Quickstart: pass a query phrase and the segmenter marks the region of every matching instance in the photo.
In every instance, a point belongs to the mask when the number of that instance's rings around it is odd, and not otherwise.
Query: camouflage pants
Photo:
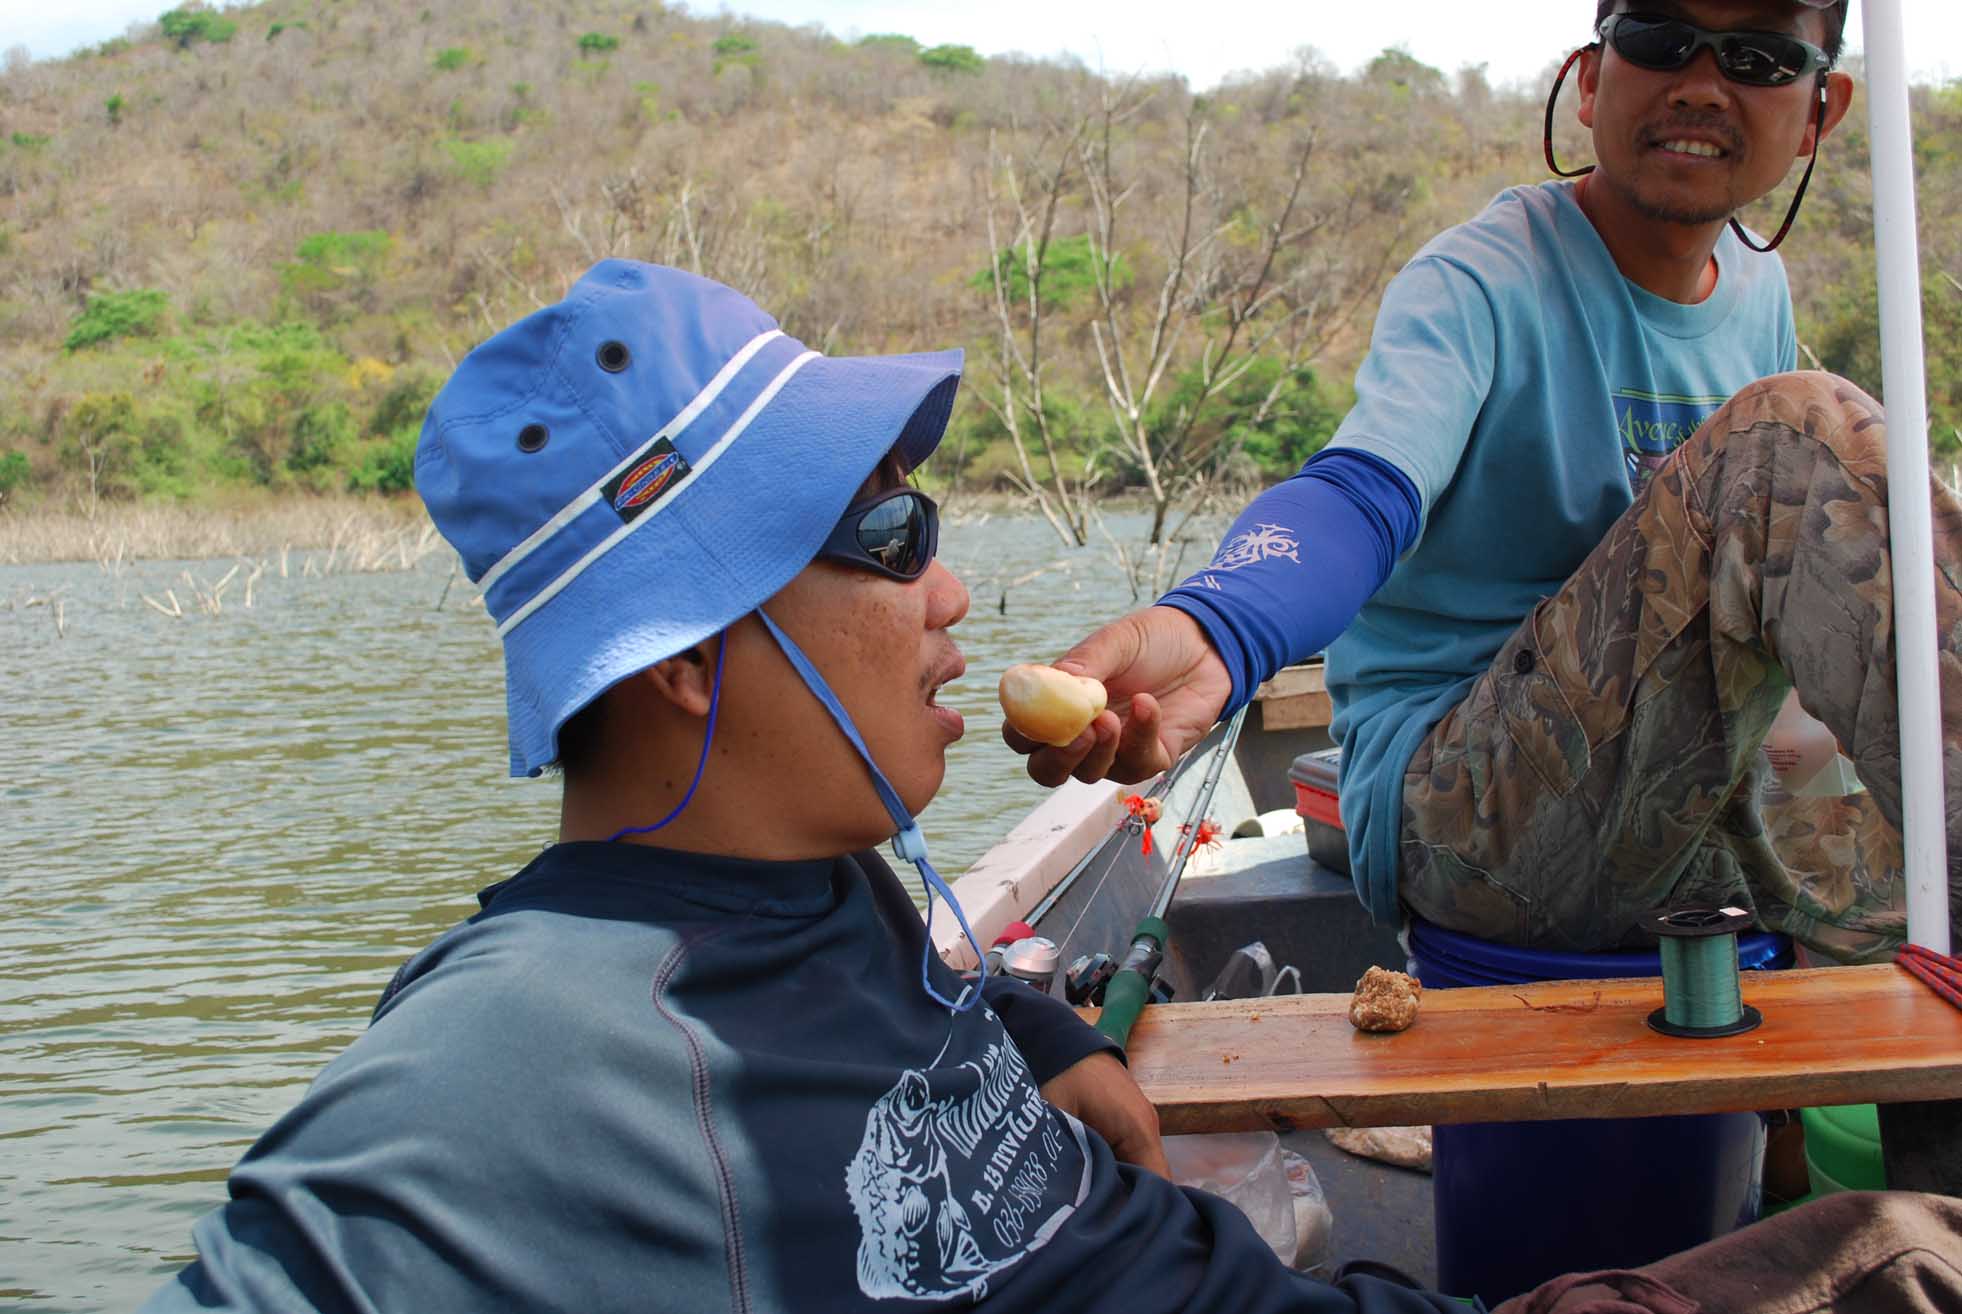
[[[1879,406],[1850,383],[1821,373],[1769,378],[1736,395],[1675,452],[1559,593],[1541,602],[1414,756],[1405,779],[1399,892],[1407,906],[1439,925],[1514,944],[1591,951],[1639,942],[1642,914],[1677,902],[1733,903],[1827,957],[1852,963],[1887,957],[1905,937],[1905,890],[1884,425]],[[1939,483],[1932,486],[1950,891],[1962,919],[1962,541],[1962,505]],[[1764,806],[1762,741],[1790,688],[1850,756],[1867,792],[1843,798],[1799,798]]]

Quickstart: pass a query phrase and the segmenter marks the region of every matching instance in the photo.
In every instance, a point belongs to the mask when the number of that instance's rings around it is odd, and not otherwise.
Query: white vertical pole
[[[1908,887],[1908,932],[1910,941],[1946,954],[1950,944],[1941,729],[1923,338],[1905,45],[1900,0],[1863,0],[1884,392],[1887,415],[1890,512],[1901,745],[1903,827]]]

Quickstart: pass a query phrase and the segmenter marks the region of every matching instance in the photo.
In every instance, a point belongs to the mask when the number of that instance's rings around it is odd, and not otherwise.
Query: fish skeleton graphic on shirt
[[[1042,1246],[1080,1202],[1088,1185],[1089,1159],[1082,1126],[1044,1102],[1019,1052],[1003,1033],[978,1057],[951,1067],[910,1069],[869,1109],[861,1145],[846,1169],[846,1188],[861,1228],[857,1267],[860,1291],[872,1298],[950,1299],[985,1295],[989,1278]]]

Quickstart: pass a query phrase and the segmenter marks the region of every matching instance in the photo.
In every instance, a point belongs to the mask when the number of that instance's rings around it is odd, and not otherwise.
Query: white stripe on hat
[[[691,401],[651,438],[643,443],[497,562],[476,582],[480,593],[485,593],[505,574],[601,498],[604,485],[645,454],[648,447],[662,439],[671,439],[688,427],[700,413],[713,403],[754,356],[771,341],[784,335],[781,329],[773,329],[757,335],[741,348]]]
[[[583,571],[630,534],[656,519],[661,511],[678,503],[686,489],[713,465],[801,368],[821,353],[807,350],[792,361],[772,380],[743,413],[677,484],[644,512],[612,533],[498,625],[498,636],[504,637],[576,579]]]

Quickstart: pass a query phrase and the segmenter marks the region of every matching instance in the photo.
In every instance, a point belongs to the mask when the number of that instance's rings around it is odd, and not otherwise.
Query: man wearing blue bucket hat
[[[937,959],[912,900],[873,848],[886,839],[945,898],[914,817],[935,793],[962,722],[934,693],[964,669],[948,630],[967,610],[966,590],[936,559],[936,508],[903,480],[939,441],[959,379],[959,352],[833,360],[808,350],[731,289],[672,269],[607,260],[552,305],[473,350],[434,402],[417,452],[417,488],[482,594],[505,648],[511,773],[563,770],[562,841],[480,896],[482,911],[404,964],[362,1034],[233,1170],[230,1203],[195,1227],[199,1257],[146,1308],[375,1310],[858,1309],[910,1301],[975,1303],[991,1310],[1438,1310],[1445,1301],[1369,1277],[1336,1287],[1286,1271],[1237,1209],[1165,1181],[1154,1113],[1104,1041],[1066,1006],[1003,978],[966,983]]]

